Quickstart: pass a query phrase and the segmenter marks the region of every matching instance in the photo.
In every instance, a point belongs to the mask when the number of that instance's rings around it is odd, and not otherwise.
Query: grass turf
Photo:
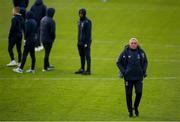
[[[5,0],[1,0],[0,13],[1,17],[0,22],[1,31],[0,34],[0,120],[93,120],[105,120],[109,121],[114,120],[168,120],[180,120],[180,60],[180,40],[180,24],[179,22],[180,4],[179,0],[128,0],[107,0],[107,3],[100,0],[44,0],[49,7],[55,7],[56,11],[55,19],[57,24],[57,37],[51,55],[51,62],[56,68],[54,71],[45,73],[41,72],[43,64],[43,52],[36,52],[37,61],[36,66],[36,75],[26,74],[16,74],[12,72],[12,68],[7,68],[5,65],[10,62],[7,50],[7,38],[10,25],[12,2]],[[118,70],[115,64],[117,58],[131,37],[137,37],[141,45],[145,50],[149,59],[148,78],[144,80],[144,86],[142,100],[140,106],[140,118],[129,119],[126,106],[124,88],[124,81],[118,78]],[[77,41],[77,31],[78,9],[82,7],[87,8],[87,14],[93,23],[92,63],[92,76],[82,76],[73,74],[79,67],[79,59],[76,45]],[[26,65],[24,69],[30,68],[30,59],[28,58]]]

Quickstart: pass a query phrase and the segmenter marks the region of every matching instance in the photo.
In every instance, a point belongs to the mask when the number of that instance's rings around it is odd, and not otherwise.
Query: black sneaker
[[[91,75],[91,72],[89,71],[85,71],[81,74],[84,75]]]
[[[81,74],[85,71],[83,69],[79,69],[79,70],[74,73],[76,74]]]
[[[129,116],[130,118],[133,117],[133,112],[129,112]]]
[[[138,118],[139,115],[139,112],[137,107],[134,108],[135,114]]]

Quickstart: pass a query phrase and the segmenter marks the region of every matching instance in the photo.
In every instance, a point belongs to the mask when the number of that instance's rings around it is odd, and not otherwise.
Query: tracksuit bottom
[[[91,51],[90,53],[91,50],[89,46],[87,47],[82,46],[84,45],[78,45],[78,49],[80,57],[81,63],[81,69],[83,69],[84,71],[85,67],[85,60],[87,63],[87,71],[89,71],[90,73],[91,69]]]
[[[36,29],[35,38],[36,42],[35,47],[37,47],[41,46],[40,35],[40,27],[38,27],[37,31]]]
[[[22,36],[16,36],[18,37],[13,37],[9,38],[8,47],[8,51],[12,62],[13,59],[14,61],[14,56],[13,49],[16,44],[16,48],[18,53],[18,63],[22,62],[21,61],[22,51],[21,50],[22,40]]]
[[[25,65],[28,54],[29,53],[30,53],[31,59],[31,69],[34,70],[35,68],[35,64],[36,60],[35,55],[35,45],[25,45],[24,48],[23,55],[20,67],[20,69],[23,69],[24,65]]]
[[[136,95],[134,103],[134,108],[138,108],[142,95],[143,84],[142,81],[125,81],[125,85],[126,95],[126,99],[127,107],[129,112],[132,112],[133,108],[132,103],[132,96],[133,86],[135,86],[135,91]]]
[[[46,71],[49,66],[50,68],[49,57],[52,47],[53,43],[43,43],[44,48],[45,50],[44,63],[44,68]]]

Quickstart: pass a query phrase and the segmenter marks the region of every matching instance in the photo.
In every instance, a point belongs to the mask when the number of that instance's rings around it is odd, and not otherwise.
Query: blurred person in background
[[[75,74],[90,75],[91,75],[91,48],[92,36],[91,38],[92,34],[91,34],[92,29],[92,25],[91,20],[89,20],[86,16],[86,9],[83,8],[79,10],[79,19],[80,17],[78,24],[78,41],[77,45],[79,53],[81,63],[81,67],[77,72],[76,70]],[[85,71],[85,63],[87,63],[87,68]]]
[[[26,15],[25,30],[25,42],[23,54],[20,66],[17,68],[12,70],[17,73],[23,73],[23,69],[26,62],[26,59],[28,55],[28,53],[30,53],[31,59],[32,60],[31,63],[31,68],[25,72],[30,73],[35,73],[35,59],[36,61],[35,56],[35,35],[37,24],[35,20],[34,19],[33,12],[29,11],[29,13],[28,11]]]
[[[56,37],[56,24],[54,20],[53,19],[55,13],[55,9],[53,8],[48,8],[46,14],[46,16],[41,19],[40,28],[40,40],[43,44],[43,46],[45,50],[44,61],[44,67],[42,71],[44,72],[49,71],[55,68],[53,67],[55,66],[50,65],[49,60],[50,53],[55,39]]]
[[[18,7],[14,7],[13,10],[13,16],[11,21],[11,25],[8,38],[8,50],[10,57],[11,60],[9,64],[7,64],[8,67],[15,66],[19,65],[21,61],[22,52],[21,51],[22,39],[22,35],[24,23],[24,20],[21,14],[20,13],[20,8]],[[18,63],[16,63],[14,56],[13,49],[16,44],[16,48],[18,53]]]
[[[13,0],[13,3],[14,7],[19,7],[20,9],[20,13],[24,19],[25,21],[26,16],[25,18],[26,14],[26,8],[27,8],[29,4],[29,0]]]
[[[36,43],[35,48],[36,46],[35,51],[39,51],[43,50],[43,46],[41,41],[40,43],[40,22],[42,18],[46,15],[46,8],[47,8],[45,4],[44,6],[43,0],[35,0],[34,4],[33,5],[30,10],[31,11],[34,13],[34,17],[37,23],[37,27],[35,35],[35,37]]]

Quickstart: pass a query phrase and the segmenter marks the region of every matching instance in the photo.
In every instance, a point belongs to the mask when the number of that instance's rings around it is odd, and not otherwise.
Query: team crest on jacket
[[[144,59],[145,55],[145,54],[143,53],[141,54]]]
[[[137,58],[140,59],[140,54],[138,54]]]

